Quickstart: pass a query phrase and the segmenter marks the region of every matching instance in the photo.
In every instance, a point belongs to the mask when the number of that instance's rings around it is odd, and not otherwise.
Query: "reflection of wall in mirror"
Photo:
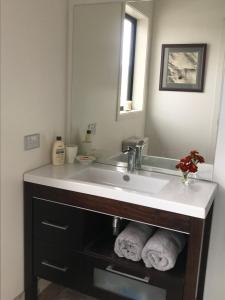
[[[93,147],[111,154],[115,154],[121,150],[121,141],[130,136],[144,136],[145,117],[144,113],[133,118],[116,121],[118,91],[118,83],[120,56],[121,26],[122,15],[124,7],[122,3],[100,3],[89,5],[75,5],[74,12],[73,55],[72,103],[71,111],[72,119],[71,132],[72,142],[80,142],[83,138],[88,124],[97,122],[96,134],[93,138]],[[144,2],[139,4],[142,11],[147,11],[146,15],[151,16],[151,10],[152,2]]]
[[[157,0],[154,7],[153,30],[153,36],[151,52],[150,77],[149,98],[146,120],[146,126],[145,135],[149,137],[150,141],[150,154],[160,156],[175,158],[181,157],[189,152],[189,150],[197,148],[201,152],[208,162],[213,164],[217,131],[217,125],[219,102],[220,100],[218,90],[220,86],[218,71],[221,64],[219,53],[221,49],[222,21],[225,16],[224,5],[224,0],[192,0],[188,1],[172,0]],[[206,66],[205,88],[203,93],[199,93],[163,91],[158,91],[161,54],[161,45],[164,44],[182,44],[197,43],[208,43],[208,50]]]

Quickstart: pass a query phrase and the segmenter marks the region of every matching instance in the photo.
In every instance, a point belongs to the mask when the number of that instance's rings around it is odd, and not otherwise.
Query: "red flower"
[[[191,163],[189,166],[189,172],[195,173],[196,171],[197,173],[198,167],[193,163]]]
[[[186,163],[190,163],[192,159],[193,158],[189,155],[185,157],[184,162]]]
[[[191,172],[193,173],[197,172],[198,168],[196,164],[205,162],[204,158],[201,156],[197,150],[192,150],[188,156],[182,158],[178,164],[177,163],[176,168],[181,170],[183,172],[187,173]]]
[[[191,162],[192,158],[190,155],[189,155],[185,157],[180,160],[181,163],[187,164]]]
[[[204,163],[205,161],[203,157],[199,155],[196,155],[196,160],[201,163]]]
[[[183,172],[187,172],[189,169],[188,165],[184,164],[182,164],[181,163],[180,168]]]
[[[189,153],[193,156],[196,156],[194,155],[198,154],[200,153],[196,150],[193,150]]]

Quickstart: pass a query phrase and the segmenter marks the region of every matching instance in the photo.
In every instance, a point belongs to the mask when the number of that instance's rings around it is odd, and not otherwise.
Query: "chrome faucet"
[[[136,148],[134,148],[130,146],[129,146],[126,148],[128,149],[122,152],[128,155],[127,167],[127,171],[130,173],[134,172],[136,163]]]
[[[137,144],[135,150],[136,148],[135,157],[136,155],[135,160],[135,168],[139,170],[141,169],[142,163],[142,154],[144,146],[144,142],[143,140],[141,141]]]

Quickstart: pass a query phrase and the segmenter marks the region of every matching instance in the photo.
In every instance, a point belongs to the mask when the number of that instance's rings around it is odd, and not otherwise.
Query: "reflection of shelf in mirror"
[[[172,175],[178,176],[182,176],[182,173],[175,167],[179,160],[170,158],[160,157],[155,156],[143,155],[142,166],[143,171],[153,172]],[[126,154],[122,153],[118,153],[118,154],[107,157],[108,156],[101,157],[96,162],[108,165],[112,165],[118,167],[127,168],[127,158]],[[190,178],[209,181],[212,181],[213,175],[213,165],[211,164],[203,163],[198,166],[198,172],[196,173],[190,174]]]

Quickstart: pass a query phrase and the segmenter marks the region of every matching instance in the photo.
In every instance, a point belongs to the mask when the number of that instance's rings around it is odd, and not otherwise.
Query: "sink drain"
[[[130,176],[126,175],[124,175],[123,178],[123,180],[127,182],[130,181]]]

